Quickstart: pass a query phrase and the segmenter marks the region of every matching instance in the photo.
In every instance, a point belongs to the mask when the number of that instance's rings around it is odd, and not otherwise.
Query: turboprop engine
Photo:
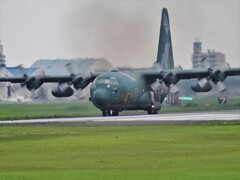
[[[22,88],[24,86],[26,86],[28,90],[35,90],[39,88],[43,83],[40,79],[44,77],[44,72],[40,70],[37,70],[36,72],[29,77],[27,74],[23,74],[24,80],[25,81],[21,84]]]
[[[52,93],[53,96],[58,97],[68,97],[72,96],[74,92],[72,88],[70,87],[69,87],[68,83],[61,83],[63,84],[59,84],[58,87],[53,88],[51,93]]]
[[[208,92],[212,89],[212,85],[210,84],[206,78],[202,78],[204,79],[200,79],[197,83],[196,81],[191,87],[192,90],[196,92]]]

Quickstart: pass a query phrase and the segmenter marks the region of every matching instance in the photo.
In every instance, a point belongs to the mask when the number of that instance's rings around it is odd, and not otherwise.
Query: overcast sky
[[[126,1],[113,1],[102,0],[94,1],[72,0],[0,0],[0,38],[4,47],[4,52],[6,56],[7,66],[15,66],[19,64],[23,64],[27,67],[32,65],[33,62],[39,59],[89,57],[99,58],[100,57],[106,58],[114,66],[149,67],[156,61],[161,13],[163,7],[168,8],[170,20],[175,65],[180,65],[184,68],[192,68],[191,59],[193,44],[196,38],[201,38],[203,51],[211,49],[225,53],[227,62],[233,67],[240,67],[240,0],[188,0],[176,1],[172,0],[168,1],[136,1],[132,0]]]

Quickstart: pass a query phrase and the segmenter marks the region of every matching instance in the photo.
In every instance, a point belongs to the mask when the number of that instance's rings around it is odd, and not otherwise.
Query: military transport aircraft
[[[90,100],[95,106],[101,110],[103,116],[117,116],[120,111],[127,110],[144,110],[148,112],[148,114],[157,114],[161,107],[161,104],[169,92],[177,92],[178,90],[175,84],[177,84],[179,80],[195,78],[196,82],[191,87],[194,92],[209,92],[212,88],[211,81],[219,87],[221,92],[226,88],[222,82],[226,79],[227,76],[233,76],[240,75],[240,68],[215,69],[197,70],[183,70],[180,68],[174,68],[170,28],[168,13],[166,7],[162,11],[162,15],[158,48],[157,59],[152,68],[129,71],[123,71],[113,70],[110,72],[104,72],[100,73],[92,72],[81,74],[74,73],[71,69],[71,64],[67,64],[70,73],[66,76],[45,76],[43,72],[39,70],[34,74],[30,76],[25,74],[21,77],[0,77],[0,81],[8,81],[12,83],[21,83],[22,86],[26,86],[30,90],[34,90],[39,88],[44,83],[58,83],[58,86],[52,89],[52,95],[56,97],[70,97],[74,93],[72,86],[77,90],[80,89],[84,89],[91,82],[90,95]]]

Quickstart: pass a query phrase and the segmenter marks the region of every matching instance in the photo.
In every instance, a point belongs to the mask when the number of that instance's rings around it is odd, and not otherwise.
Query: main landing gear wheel
[[[115,111],[116,112],[113,112],[112,116],[118,116],[119,112]]]
[[[109,116],[118,116],[119,112],[117,111],[115,111],[111,109],[107,110],[102,110],[102,114],[104,117]]]
[[[158,110],[155,110],[151,108],[150,108],[147,110],[148,114],[158,114]]]

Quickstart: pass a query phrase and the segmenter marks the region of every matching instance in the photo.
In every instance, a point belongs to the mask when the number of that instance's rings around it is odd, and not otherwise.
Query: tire
[[[113,116],[118,116],[119,112],[118,111],[114,111],[112,115]]]
[[[102,116],[105,117],[107,116],[107,111],[106,110],[102,110]]]
[[[154,114],[154,112],[152,108],[149,108],[147,111],[149,115]]]

